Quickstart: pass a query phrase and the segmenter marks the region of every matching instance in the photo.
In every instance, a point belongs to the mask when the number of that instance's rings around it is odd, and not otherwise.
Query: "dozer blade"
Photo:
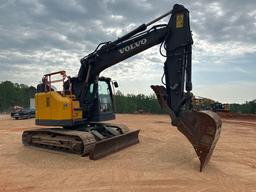
[[[178,118],[178,122],[177,126],[179,131],[180,131],[186,136],[193,146],[198,157],[200,161],[200,171],[202,171],[209,161],[211,157],[215,147],[220,135],[221,129],[221,120],[219,116],[215,113],[211,111],[202,111],[198,112],[192,111],[191,112],[187,112],[183,113],[181,117]]]
[[[185,135],[193,146],[200,161],[200,171],[202,171],[209,161],[211,157],[219,137],[221,130],[221,120],[219,116],[215,113],[211,111],[202,111],[198,112],[194,111],[187,111],[183,112],[177,117],[171,109],[167,103],[167,95],[165,87],[156,85],[156,86],[152,85],[151,87],[154,91],[157,96],[159,103],[163,109],[167,111],[167,113],[171,116],[172,120],[172,124],[174,124],[178,129],[181,132]]]
[[[93,160],[96,160],[101,158],[109,154],[113,153],[122,149],[138,143],[139,141],[138,137],[139,131],[140,130],[135,130],[137,131],[132,131],[125,133],[121,135],[116,136],[106,139],[96,142],[94,147],[90,153],[89,154],[89,158]]]

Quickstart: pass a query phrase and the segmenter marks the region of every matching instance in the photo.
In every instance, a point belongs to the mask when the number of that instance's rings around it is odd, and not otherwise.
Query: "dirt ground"
[[[194,191],[226,191],[228,192],[235,191],[239,192],[244,191],[256,191],[256,118],[248,119],[231,118],[223,119],[223,126],[222,133],[211,160],[202,173],[199,172],[199,161],[192,147],[183,135],[170,125],[168,116],[164,115],[118,115],[114,122],[126,124],[132,129],[141,129],[140,134],[140,144],[131,147],[96,161],[89,160],[88,157],[81,157],[77,155],[67,154],[28,147],[24,147],[21,143],[22,130],[34,128],[34,119],[26,120],[13,120],[7,115],[0,115],[0,191],[16,191],[23,192],[35,191],[39,192],[46,191],[117,191]]]

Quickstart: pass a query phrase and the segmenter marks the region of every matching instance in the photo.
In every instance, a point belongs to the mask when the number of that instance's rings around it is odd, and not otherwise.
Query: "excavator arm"
[[[187,100],[191,100],[191,95],[184,94],[184,84],[186,84],[186,89],[189,93],[192,89],[191,76],[191,46],[193,42],[189,22],[189,13],[187,9],[180,5],[175,5],[172,11],[147,24],[144,24],[131,32],[113,42],[109,42],[99,45],[95,51],[87,56],[81,59],[81,66],[78,75],[78,79],[83,82],[84,86],[81,90],[83,94],[81,94],[80,98],[84,99],[83,93],[84,95],[90,82],[94,82],[102,71],[120,62],[154,46],[161,43],[166,50],[166,61],[164,65],[164,70],[168,100],[168,104],[175,113],[179,112],[182,106]],[[145,29],[151,24],[168,15],[168,14],[172,14],[168,24],[160,25],[156,25],[147,30]]]
[[[198,156],[201,163],[200,170],[202,170],[209,160],[219,137],[221,126],[221,121],[217,114],[210,111],[196,112],[192,110],[192,98],[193,94],[190,92],[192,89],[191,74],[191,64],[192,46],[193,42],[190,27],[189,16],[189,12],[184,6],[176,4],[171,11],[150,22],[147,24],[143,24],[134,30],[113,42],[108,42],[100,44],[94,52],[81,59],[81,67],[79,71],[78,78],[83,84],[79,97],[82,105],[89,84],[97,80],[102,71],[120,62],[154,46],[161,43],[160,52],[162,46],[166,51],[166,60],[164,64],[165,86],[151,86],[155,93],[161,106],[165,109],[172,119],[172,124],[178,128],[178,130],[184,134],[193,146]],[[147,30],[148,26],[161,19],[171,14],[168,24],[160,25],[156,25]]]

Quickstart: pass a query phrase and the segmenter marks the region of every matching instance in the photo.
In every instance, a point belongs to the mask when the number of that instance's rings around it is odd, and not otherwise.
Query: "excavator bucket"
[[[221,130],[221,120],[219,116],[215,113],[211,111],[200,111],[198,112],[194,111],[190,111],[192,112],[187,112],[183,113],[181,117],[177,118],[179,119],[177,124],[178,130],[184,134],[188,139],[193,146],[198,157],[200,161],[200,171],[202,171],[205,166],[206,166],[212,155],[214,149],[219,138]]]
[[[169,107],[166,100],[167,96],[165,87],[161,86],[151,86],[157,96],[160,106],[165,109],[173,119],[173,123],[183,135],[185,135],[190,142],[193,146],[198,157],[200,161],[200,171],[202,171],[209,161],[212,155],[214,149],[219,138],[221,130],[221,120],[219,116],[215,113],[211,111],[187,111],[183,112],[177,117]]]

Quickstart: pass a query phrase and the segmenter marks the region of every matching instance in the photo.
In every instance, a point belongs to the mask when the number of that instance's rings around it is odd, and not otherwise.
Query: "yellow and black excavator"
[[[154,46],[161,43],[160,52],[166,59],[164,66],[164,73],[162,77],[162,81],[164,85],[152,85],[151,87],[156,94],[160,104],[167,112],[170,116],[172,125],[176,126],[179,131],[183,133],[193,146],[200,161],[200,172],[204,168],[211,156],[219,137],[221,129],[221,121],[217,114],[211,111],[194,111],[192,105],[191,61],[193,40],[190,28],[189,15],[189,11],[182,5],[175,4],[171,11],[161,16],[146,24],[142,24],[137,28],[114,41],[100,43],[94,51],[81,59],[81,66],[77,77],[68,77],[64,71],[54,73],[46,74],[43,79],[43,83],[38,85],[37,93],[35,97],[36,113],[36,125],[53,126],[60,126],[63,128],[45,128],[23,131],[22,140],[24,145],[35,146],[51,149],[60,150],[83,155],[89,155],[90,159],[98,159],[104,156],[139,142],[138,136],[139,130],[131,131],[123,125],[100,122],[115,119],[114,108],[113,87],[119,86],[109,78],[99,76],[102,71],[120,62]],[[54,90],[52,84],[57,81],[63,81],[63,90],[59,92]],[[168,23],[155,25],[148,29],[147,28],[154,23],[169,15],[171,15]],[[59,74],[61,78],[53,81],[53,76]]]

